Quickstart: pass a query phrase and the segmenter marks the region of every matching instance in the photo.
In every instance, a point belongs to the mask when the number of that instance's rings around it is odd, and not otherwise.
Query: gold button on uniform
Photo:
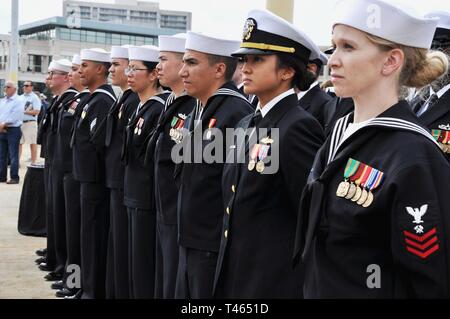
[[[224,237],[227,238],[228,236],[228,232],[226,229],[224,232]]]
[[[230,212],[230,208],[228,206],[226,209],[226,212],[229,216]]]
[[[231,189],[234,194],[236,192],[236,188],[235,185],[232,185]]]

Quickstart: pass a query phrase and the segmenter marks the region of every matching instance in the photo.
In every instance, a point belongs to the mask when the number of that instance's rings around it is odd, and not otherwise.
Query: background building
[[[160,10],[158,3],[124,0],[116,0],[115,4],[101,4],[92,2],[74,1],[64,1],[63,10],[63,17],[54,17],[20,26],[19,31],[19,89],[24,81],[30,80],[36,83],[36,89],[41,92],[45,91],[45,80],[50,60],[64,58],[71,59],[73,55],[79,53],[82,49],[96,47],[110,50],[112,45],[158,45],[158,35],[170,35],[191,30],[191,12],[170,11]],[[0,95],[3,95],[3,88],[8,76],[9,35],[0,35]]]
[[[68,17],[73,16],[93,21],[106,22],[134,25],[144,25],[148,27],[176,29],[183,31],[191,29],[191,12],[159,10],[159,3],[155,3],[143,1],[127,0],[116,0],[114,4],[103,4],[92,2],[65,0],[64,3],[63,16]]]

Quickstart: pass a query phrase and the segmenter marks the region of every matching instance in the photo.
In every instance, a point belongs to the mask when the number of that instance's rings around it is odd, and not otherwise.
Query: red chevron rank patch
[[[437,231],[436,227],[421,236],[416,235],[407,231],[404,231],[406,247],[407,251],[423,259],[427,258],[439,249],[438,237],[436,236]]]

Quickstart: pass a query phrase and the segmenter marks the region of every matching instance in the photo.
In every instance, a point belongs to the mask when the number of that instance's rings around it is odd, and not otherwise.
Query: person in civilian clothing
[[[21,136],[21,128],[23,116],[23,104],[21,98],[16,94],[17,90],[16,84],[11,81],[7,81],[5,88],[5,97],[0,100],[0,176],[2,179],[0,182],[5,182],[8,184],[18,184],[20,179],[19,176],[19,144]],[[7,181],[7,157],[9,157],[10,163],[10,180]]]

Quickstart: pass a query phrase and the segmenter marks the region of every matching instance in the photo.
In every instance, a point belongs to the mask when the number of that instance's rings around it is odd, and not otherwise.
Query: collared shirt
[[[22,98],[24,109],[23,108],[24,111],[29,110],[33,110],[40,111],[42,102],[41,101],[39,97],[33,92],[32,92],[28,94],[24,93],[24,94],[20,96]],[[37,116],[33,116],[28,114],[24,114],[23,116],[23,120],[26,121],[35,121],[37,120]]]
[[[262,108],[260,102],[258,104],[257,110],[260,110],[261,112],[262,117],[265,117],[274,106],[283,99],[288,96],[295,93],[294,89],[293,88],[279,95],[270,101]]]
[[[317,80],[315,83],[314,81],[313,85],[312,83],[309,89],[305,91],[300,91],[302,92],[298,93],[298,100],[299,100],[305,96],[312,88],[320,84],[319,83]]]
[[[448,84],[445,86],[437,92],[434,92],[430,85],[430,95],[428,96],[432,97],[434,94],[437,95],[438,99],[442,97],[450,88],[450,84]],[[417,115],[419,116],[426,112],[427,111],[430,105],[429,104],[429,100],[427,100],[418,112]]]
[[[5,97],[0,100],[0,123],[6,123],[10,127],[19,127],[22,125],[23,117],[23,100],[17,95],[10,97]]]

